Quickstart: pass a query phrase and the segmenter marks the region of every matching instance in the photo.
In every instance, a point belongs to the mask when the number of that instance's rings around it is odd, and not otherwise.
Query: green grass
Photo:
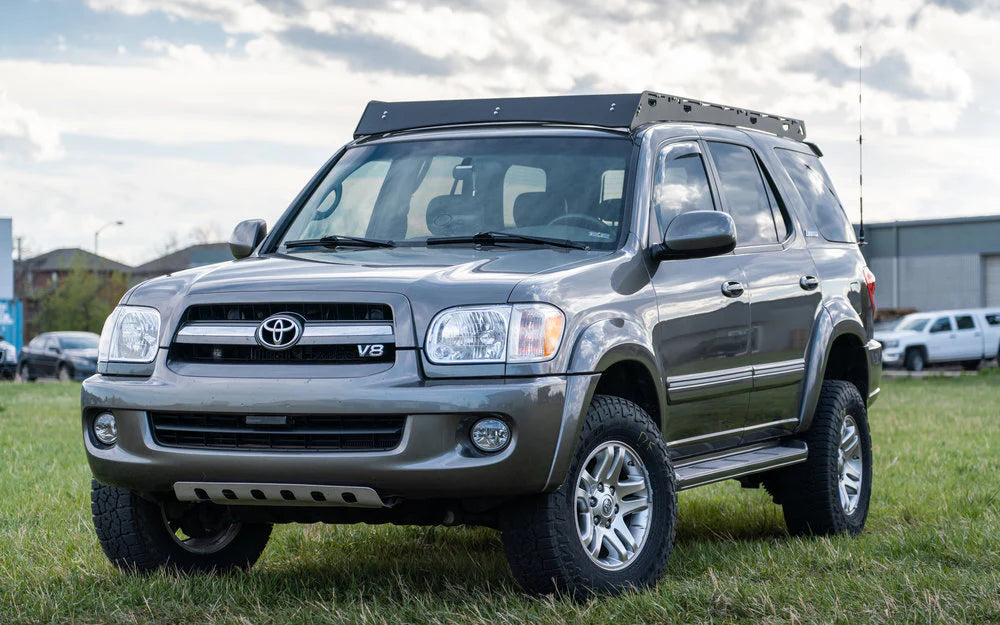
[[[794,539],[787,537],[779,510],[762,491],[744,490],[732,482],[681,493],[678,541],[667,572],[655,590],[580,603],[553,597],[533,598],[520,593],[509,574],[497,534],[485,529],[280,525],[259,563],[248,573],[219,576],[185,576],[167,573],[135,578],[112,569],[98,546],[89,516],[89,474],[79,433],[78,384],[0,384],[0,623],[498,623],[780,623],[939,623],[1000,622],[1000,370],[955,378],[888,381],[871,417],[875,463],[874,493],[868,527],[860,538]]]

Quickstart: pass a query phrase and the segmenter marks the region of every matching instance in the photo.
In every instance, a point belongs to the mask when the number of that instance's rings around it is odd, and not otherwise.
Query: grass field
[[[857,539],[789,539],[778,509],[761,490],[744,491],[733,481],[681,494],[678,541],[665,576],[654,591],[579,603],[554,597],[531,598],[516,589],[504,560],[498,535],[488,530],[343,526],[279,526],[259,563],[250,573],[221,576],[180,576],[168,573],[136,578],[117,572],[108,564],[94,536],[89,513],[89,473],[80,439],[78,409],[79,384],[0,384],[0,623],[436,623],[800,623],[1000,623],[1000,370],[956,378],[888,381],[871,417],[875,462],[874,493],[867,531]]]

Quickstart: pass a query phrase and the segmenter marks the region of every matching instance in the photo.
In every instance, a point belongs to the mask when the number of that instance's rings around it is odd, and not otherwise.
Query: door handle
[[[735,298],[741,296],[744,291],[744,287],[740,282],[734,281],[726,281],[721,288],[722,292],[726,297]]]
[[[801,288],[805,290],[812,290],[816,289],[819,285],[819,279],[814,276],[807,275],[801,277],[799,283]]]

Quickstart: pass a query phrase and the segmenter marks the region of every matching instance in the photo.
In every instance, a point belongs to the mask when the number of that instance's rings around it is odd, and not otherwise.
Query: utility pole
[[[96,230],[94,234],[94,255],[98,257],[98,240],[100,232],[105,229],[111,226],[120,226],[125,223],[121,220],[118,220],[107,223]]]

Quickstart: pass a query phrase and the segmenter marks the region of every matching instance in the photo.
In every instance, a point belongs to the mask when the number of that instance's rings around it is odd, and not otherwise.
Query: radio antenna
[[[862,103],[862,77],[863,49],[862,45],[859,45],[858,80],[858,121],[859,135],[858,139],[859,149],[859,210],[860,214],[859,245],[866,245],[864,225],[863,204],[863,146]]]

